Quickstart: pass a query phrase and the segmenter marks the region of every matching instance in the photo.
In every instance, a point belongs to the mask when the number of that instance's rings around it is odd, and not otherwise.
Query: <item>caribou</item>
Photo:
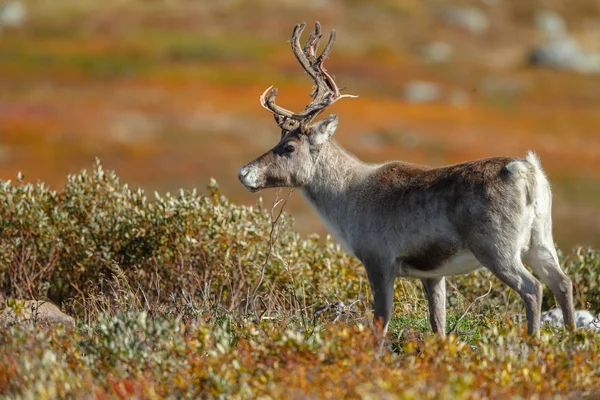
[[[271,149],[238,171],[238,179],[250,192],[279,187],[299,188],[324,223],[345,248],[360,260],[366,269],[374,301],[374,317],[385,336],[392,311],[394,283],[397,276],[421,279],[427,297],[432,331],[445,336],[446,314],[446,276],[468,273],[482,267],[489,269],[499,280],[517,292],[524,302],[529,334],[539,335],[543,287],[541,282],[548,285],[558,301],[567,326],[574,328],[573,290],[571,281],[561,270],[553,240],[551,210],[552,197],[549,182],[536,155],[530,151],[524,158],[492,157],[437,168],[400,161],[373,164],[363,162],[340,146],[332,137],[338,126],[338,116],[330,115],[317,122],[311,122],[328,107],[344,97],[334,80],[324,66],[335,42],[335,31],[331,32],[324,51],[316,55],[322,35],[319,22],[303,47],[299,40],[307,24],[295,25],[291,41],[293,54],[314,83],[311,102],[298,114],[276,104],[277,89],[269,88],[260,96],[260,104],[272,114],[282,133],[279,142]],[[525,266],[532,268],[536,278]]]

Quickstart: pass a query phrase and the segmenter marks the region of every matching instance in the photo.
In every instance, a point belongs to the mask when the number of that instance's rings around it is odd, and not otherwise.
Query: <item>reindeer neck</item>
[[[333,206],[340,205],[339,201],[346,197],[347,192],[357,185],[371,168],[369,165],[362,162],[356,157],[341,147],[337,142],[330,140],[324,144],[317,157],[312,178],[308,184],[302,189],[305,196],[318,210],[326,212],[326,208]]]

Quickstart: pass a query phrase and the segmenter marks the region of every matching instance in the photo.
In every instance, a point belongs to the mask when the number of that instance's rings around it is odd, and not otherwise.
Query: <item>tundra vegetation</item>
[[[381,398],[580,397],[599,391],[600,347],[598,336],[582,330],[570,333],[544,325],[539,339],[526,338],[523,304],[518,295],[484,271],[448,280],[448,329],[472,306],[444,341],[430,333],[425,296],[419,282],[400,279],[396,284],[388,348],[383,353],[374,348],[370,292],[364,268],[330,239],[306,234],[323,228],[295,193],[286,207],[298,217],[296,224],[283,212],[272,234],[271,200],[259,203],[240,186],[234,171],[274,139],[272,120],[256,103],[258,94],[275,81],[290,108],[306,103],[306,78],[298,72],[284,43],[294,22],[319,20],[352,38],[352,45],[339,46],[330,62],[338,80],[360,95],[360,101],[339,102],[335,110],[341,117],[339,140],[364,160],[403,159],[437,166],[490,155],[521,155],[534,148],[543,160],[555,193],[555,230],[562,266],[574,283],[575,308],[600,312],[599,251],[570,247],[576,243],[600,246],[600,163],[598,139],[600,93],[597,76],[546,67],[554,50],[567,50],[567,64],[586,50],[599,52],[597,34],[600,6],[598,0],[521,1],[335,1],[61,0],[45,1],[22,0],[27,14],[20,24],[0,22],[0,176],[0,203],[0,288],[8,313],[34,317],[34,322],[0,328],[0,397],[15,398],[259,398]],[[50,300],[76,319],[73,329],[39,324],[40,311],[13,299]],[[542,6],[551,8],[559,23],[545,17],[547,29],[566,28],[567,36],[546,44],[535,23]],[[66,173],[88,167],[96,155],[134,186],[149,189],[146,193],[130,189],[98,165],[65,180]],[[202,194],[186,191],[167,196],[164,191],[202,186],[215,175],[227,199],[214,182]],[[543,310],[557,308],[553,296],[545,289]],[[54,188],[13,178],[21,169],[31,182],[43,181]]]
[[[212,181],[204,194],[182,191],[176,194],[154,194],[151,199],[141,190],[132,190],[98,163],[90,170],[70,176],[60,192],[19,179],[0,184],[0,290],[9,298],[51,299],[76,318],[75,328],[16,324],[0,330],[0,392],[1,396],[44,398],[69,397],[164,397],[301,398],[308,396],[328,398],[468,398],[520,396],[550,396],[580,397],[600,391],[600,336],[584,330],[573,332],[544,325],[539,339],[526,336],[524,307],[518,295],[483,270],[448,280],[449,327],[454,325],[474,299],[486,293],[491,282],[491,294],[476,302],[445,340],[430,333],[426,299],[419,281],[399,279],[395,289],[395,311],[392,318],[387,349],[378,351],[369,322],[372,318],[369,285],[361,265],[331,240],[296,234],[291,217],[279,211],[284,201],[274,208],[261,202],[251,207],[232,204]],[[600,252],[578,248],[560,256],[563,269],[573,279],[576,308],[600,311]],[[556,307],[555,300],[546,288],[544,310]]]

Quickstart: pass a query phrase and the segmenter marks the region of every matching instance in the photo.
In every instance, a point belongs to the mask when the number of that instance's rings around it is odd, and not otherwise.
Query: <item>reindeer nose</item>
[[[245,166],[241,168],[240,168],[238,172],[238,178],[241,182],[250,172],[250,170]]]

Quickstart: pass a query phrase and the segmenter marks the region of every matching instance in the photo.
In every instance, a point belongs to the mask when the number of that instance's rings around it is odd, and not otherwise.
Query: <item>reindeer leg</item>
[[[395,275],[392,274],[393,269],[389,266],[378,263],[369,262],[365,264],[374,300],[374,320],[377,331],[376,334],[384,338],[386,334],[393,307],[393,302]]]
[[[429,278],[421,279],[427,296],[429,309],[429,316],[431,325],[433,332],[438,334],[439,336],[444,337],[445,335],[446,321],[446,286],[444,277],[440,277],[436,278]]]

